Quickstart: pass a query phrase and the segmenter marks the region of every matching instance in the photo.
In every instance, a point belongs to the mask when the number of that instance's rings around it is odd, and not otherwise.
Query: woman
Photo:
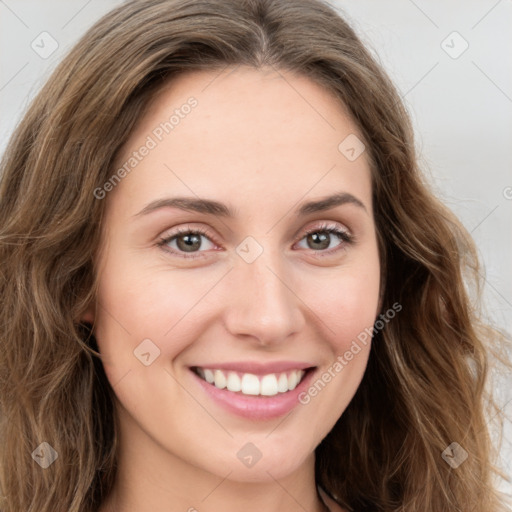
[[[91,28],[52,75],[14,134],[2,163],[1,199],[2,307],[2,511],[161,511],[165,510],[452,511],[488,512],[506,510],[491,480],[494,469],[484,404],[495,404],[485,391],[491,345],[502,338],[480,322],[464,286],[463,273],[478,270],[473,243],[459,222],[429,193],[418,170],[410,121],[393,86],[348,25],[327,4],[316,1],[137,0],[124,3]]]

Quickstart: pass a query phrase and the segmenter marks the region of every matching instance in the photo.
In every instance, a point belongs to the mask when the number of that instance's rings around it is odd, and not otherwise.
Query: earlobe
[[[95,324],[94,323],[95,313],[95,308],[93,304],[91,304],[81,316],[80,318],[80,322],[83,323],[87,323],[91,325]]]

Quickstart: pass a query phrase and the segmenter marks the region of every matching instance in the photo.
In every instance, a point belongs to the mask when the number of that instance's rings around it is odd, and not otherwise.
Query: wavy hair
[[[130,0],[111,11],[90,28],[65,57],[29,107],[10,140],[0,167],[0,294],[2,298],[0,348],[0,479],[2,512],[95,512],[111,490],[116,476],[118,430],[113,391],[105,375],[92,327],[79,320],[98,290],[95,263],[106,200],[98,200],[93,192],[110,178],[115,158],[156,92],[167,80],[188,70],[221,70],[229,66],[267,67],[300,73],[336,95],[360,128],[371,164],[374,210],[383,278],[383,312],[398,301],[404,310],[374,336],[366,371],[356,394],[333,428],[316,449],[315,475],[317,483],[346,510],[361,512],[497,512],[506,510],[504,499],[493,484],[494,475],[506,476],[497,468],[487,415],[501,413],[487,385],[491,358],[510,364],[497,347],[509,342],[505,334],[486,324],[480,308],[481,272],[474,243],[459,221],[436,199],[419,167],[410,119],[397,91],[382,68],[341,15],[323,0]],[[36,463],[32,452],[45,441],[59,454],[56,462],[44,470]],[[459,442],[469,457],[455,470],[440,455],[453,442]]]

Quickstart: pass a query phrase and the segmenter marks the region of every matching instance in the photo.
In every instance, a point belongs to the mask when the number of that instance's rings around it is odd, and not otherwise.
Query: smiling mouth
[[[314,369],[313,367],[304,369],[291,370],[285,372],[271,373],[259,376],[254,374],[198,367],[192,367],[191,370],[203,380],[219,389],[225,389],[234,393],[251,396],[273,396],[286,393],[295,389],[299,383],[303,380],[306,374]]]

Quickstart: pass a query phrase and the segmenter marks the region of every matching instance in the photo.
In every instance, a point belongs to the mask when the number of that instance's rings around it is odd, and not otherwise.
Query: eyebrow
[[[160,199],[150,202],[133,217],[143,216],[163,208],[177,208],[182,210],[189,211],[228,218],[235,218],[237,211],[232,209],[224,203],[208,199],[192,197],[175,197]],[[341,205],[348,204],[352,204],[361,208],[367,212],[365,205],[357,198],[349,193],[342,192],[313,201],[306,202],[294,210],[295,216],[304,216],[313,213],[328,210]]]

